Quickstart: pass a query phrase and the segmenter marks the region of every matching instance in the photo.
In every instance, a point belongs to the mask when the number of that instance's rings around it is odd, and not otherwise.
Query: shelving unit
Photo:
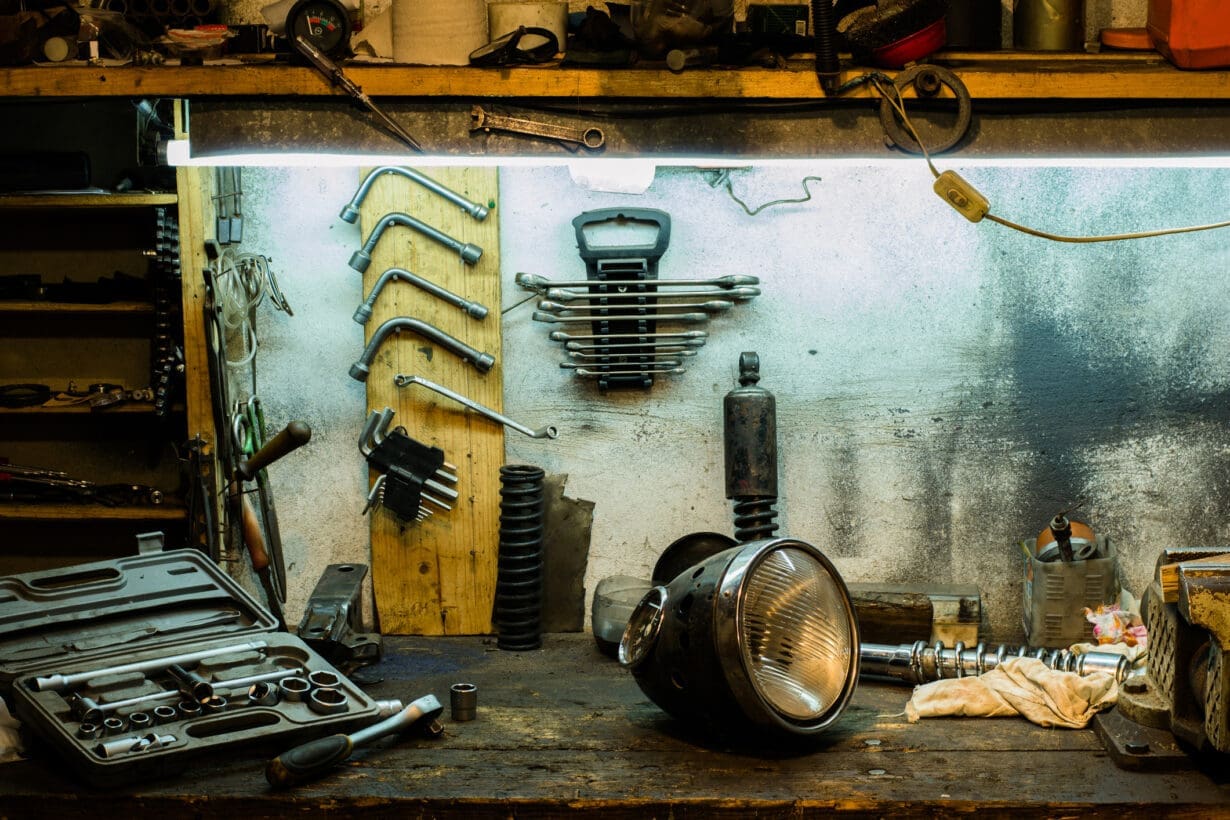
[[[0,237],[0,276],[37,275],[43,287],[83,286],[85,300],[96,297],[89,283],[111,277],[125,288],[114,291],[116,302],[58,301],[33,298],[0,299],[0,383],[38,383],[60,392],[71,383],[82,390],[95,383],[114,383],[131,390],[151,386],[155,334],[169,335],[172,347],[183,348],[181,284],[171,276],[155,281],[160,258],[165,264],[171,228],[160,227],[160,211],[166,222],[179,211],[179,191],[111,193],[91,190],[80,192],[0,195],[0,216],[6,226]],[[163,529],[170,543],[182,542],[187,530],[187,514],[181,498],[181,468],[175,446],[186,438],[185,401],[176,398],[165,415],[151,402],[133,402],[95,410],[89,404],[0,408],[0,457],[14,464],[58,470],[97,484],[134,484],[158,488],[166,499],[161,504],[113,505],[18,498],[3,500],[10,487],[0,480],[0,572],[6,574],[128,554],[136,548],[136,533]],[[85,148],[133,139],[131,133],[93,135]]]

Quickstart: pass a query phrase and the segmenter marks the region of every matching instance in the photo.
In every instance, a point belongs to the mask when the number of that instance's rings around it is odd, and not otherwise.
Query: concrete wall
[[[506,458],[570,475],[567,494],[597,503],[586,588],[615,573],[647,576],[662,547],[689,531],[730,529],[729,504],[724,498],[720,402],[736,382],[739,352],[760,353],[764,385],[778,396],[782,532],[820,545],[849,580],[978,583],[991,629],[1001,639],[1020,637],[1021,565],[1015,541],[1036,534],[1056,511],[1085,497],[1078,516],[1117,541],[1128,582],[1139,593],[1162,546],[1224,543],[1228,536],[1230,335],[1224,288],[1230,268],[1230,234],[1226,230],[1106,244],[1055,244],[986,222],[971,225],[936,198],[921,161],[874,166],[840,165],[735,170],[731,184],[751,204],[801,195],[800,177],[819,175],[811,202],[772,208],[752,219],[709,181],[714,172],[665,168],[644,195],[596,193],[576,186],[562,167],[502,171],[500,201],[506,413],[532,426],[556,424],[560,439],[547,443],[508,433]],[[362,345],[362,330],[349,317],[361,298],[358,275],[345,266],[359,233],[335,217],[357,182],[356,170],[250,169],[245,173],[246,249],[270,254],[296,316],[260,312],[259,386],[271,424],[306,417],[316,430],[312,444],[273,470],[284,539],[293,564],[289,616],[295,619],[324,564],[367,559],[367,522],[360,517],[366,470],[355,446],[364,411],[363,391],[345,372]],[[666,377],[650,390],[607,394],[559,369],[560,347],[546,338],[551,326],[530,321],[532,303],[510,308],[528,295],[511,282],[518,269],[558,278],[583,276],[569,221],[581,211],[618,204],[662,208],[675,220],[671,246],[660,265],[663,279],[750,272],[762,278],[764,295],[710,323],[711,339],[680,377]],[[1230,171],[1217,169],[958,168],[990,198],[993,212],[1038,228],[1074,234],[1111,233],[1225,220]]]

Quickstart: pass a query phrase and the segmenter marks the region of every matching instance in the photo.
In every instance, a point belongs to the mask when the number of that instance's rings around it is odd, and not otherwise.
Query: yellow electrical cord
[[[1126,240],[1194,232],[1230,227],[1230,221],[1226,221],[1210,224],[1132,233],[1095,236],[1070,236],[1055,234],[1024,226],[988,212],[983,217],[1004,226],[1026,234],[1058,242],[1075,243],[1091,243]],[[869,81],[894,110],[912,137],[918,145],[934,177],[938,178],[940,174],[905,110],[904,101],[897,86],[889,82],[886,88],[880,77],[871,74]]]

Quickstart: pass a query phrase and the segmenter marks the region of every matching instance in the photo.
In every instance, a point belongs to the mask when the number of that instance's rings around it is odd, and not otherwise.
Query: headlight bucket
[[[792,538],[771,538],[726,549],[703,560],[647,594],[631,617],[620,646],[620,657],[647,696],[672,716],[715,734],[817,735],[834,722],[846,705],[857,683],[859,650],[857,620],[845,585],[830,561],[814,546]]]

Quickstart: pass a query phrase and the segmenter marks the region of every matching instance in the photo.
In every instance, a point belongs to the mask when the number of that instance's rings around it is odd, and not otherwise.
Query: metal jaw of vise
[[[446,462],[443,450],[423,444],[409,437],[403,428],[388,429],[395,412],[387,406],[382,412],[374,411],[370,414],[359,439],[359,448],[371,467],[382,473],[372,485],[363,513],[382,505],[403,521],[423,520],[438,510],[449,511],[459,495],[452,485],[457,483],[456,468]]]

